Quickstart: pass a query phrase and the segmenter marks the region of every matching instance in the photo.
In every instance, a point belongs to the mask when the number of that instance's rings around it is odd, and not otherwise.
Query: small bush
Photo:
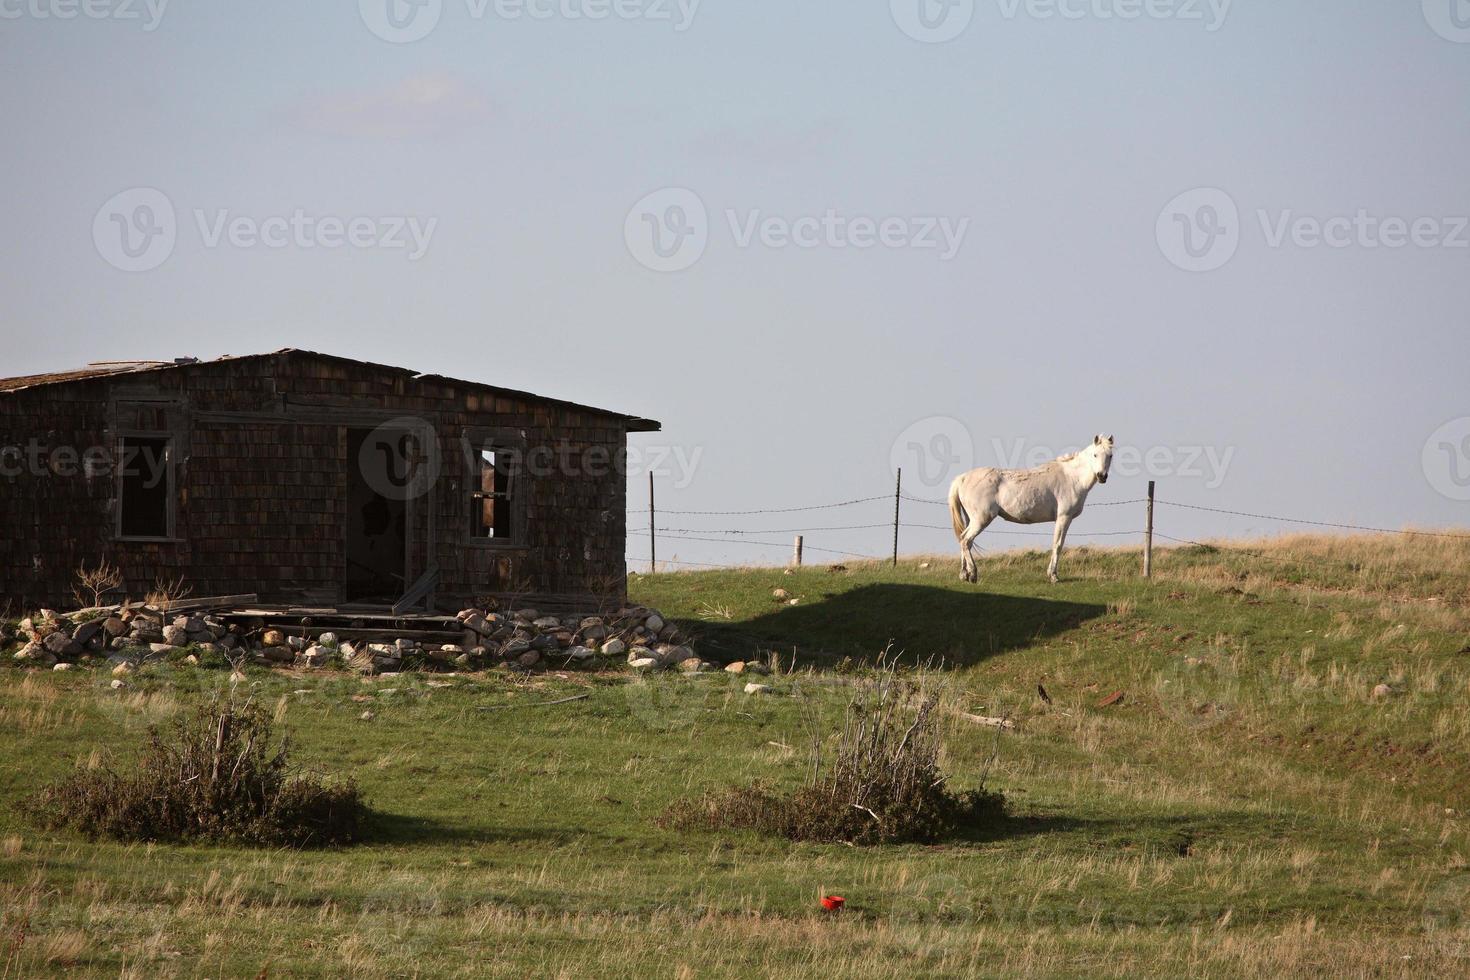
[[[888,679],[859,690],[847,707],[844,729],[839,736],[832,765],[823,772],[819,741],[814,745],[812,771],[804,787],[785,795],[758,784],[713,793],[676,803],[659,818],[660,825],[671,828],[751,829],[800,841],[841,842],[863,845],[910,842],[933,843],[1001,819],[1004,813],[1003,796],[982,789],[957,794],[950,791],[938,763],[940,745],[935,696],[918,696],[911,686]]]
[[[26,806],[37,821],[52,829],[71,828],[90,836],[129,841],[206,841],[297,847],[343,844],[356,840],[365,807],[352,781],[331,785],[291,770],[289,737],[273,738],[270,716],[252,700],[241,704],[217,696],[163,730],[153,725],[136,769],[121,773],[105,767],[79,770],[33,796]]]

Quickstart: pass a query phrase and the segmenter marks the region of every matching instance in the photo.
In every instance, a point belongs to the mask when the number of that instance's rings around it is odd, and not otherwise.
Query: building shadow
[[[870,665],[889,649],[888,661],[905,665],[966,666],[1073,629],[1106,613],[1104,605],[904,584],[873,584],[779,608],[751,619],[731,622],[685,621],[678,624],[693,635],[700,654],[726,660],[758,658],[773,650],[789,665],[793,650],[798,666],[831,667],[845,660]]]

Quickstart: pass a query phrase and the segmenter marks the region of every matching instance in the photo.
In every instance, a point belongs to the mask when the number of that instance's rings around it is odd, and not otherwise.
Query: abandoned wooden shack
[[[0,610],[71,606],[79,569],[107,562],[122,574],[115,597],[140,597],[159,583],[181,583],[195,595],[254,594],[263,602],[327,605],[374,604],[449,610],[495,596],[548,608],[588,609],[625,595],[626,451],[628,433],[658,431],[658,422],[519,391],[290,348],[273,353],[199,361],[107,363],[65,373],[0,380]]]

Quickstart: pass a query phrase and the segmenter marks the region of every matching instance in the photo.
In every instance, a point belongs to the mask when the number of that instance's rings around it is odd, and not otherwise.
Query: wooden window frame
[[[182,539],[177,535],[178,503],[178,476],[177,453],[179,438],[175,433],[168,431],[123,429],[117,433],[117,462],[115,480],[116,504],[113,527],[114,540],[122,542],[151,543],[179,543]],[[125,471],[127,467],[126,442],[140,439],[152,439],[166,441],[166,533],[162,536],[124,534],[123,529]]]
[[[472,428],[465,431],[466,464],[468,469],[465,491],[462,498],[467,520],[465,538],[471,547],[500,551],[527,551],[527,508],[525,498],[526,482],[524,473],[514,472],[509,473],[510,485],[507,495],[510,523],[510,536],[489,538],[473,534],[476,523],[474,508],[484,499],[480,488],[482,453],[489,451],[511,453],[523,462],[525,453],[525,440],[518,430],[495,428]]]

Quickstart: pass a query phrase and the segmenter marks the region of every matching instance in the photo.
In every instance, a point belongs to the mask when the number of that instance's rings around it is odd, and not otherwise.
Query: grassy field
[[[106,672],[0,670],[0,976],[651,976],[909,977],[914,976],[1460,976],[1470,972],[1470,710],[1470,541],[1425,537],[1288,540],[1163,552],[1152,581],[1139,580],[1137,552],[1078,549],[1065,557],[1061,584],[1047,586],[1039,553],[983,559],[979,586],[961,584],[955,557],[842,570],[744,570],[635,576],[632,595],[693,628],[700,651],[775,663],[772,696],[745,696],[742,677],[604,674],[359,677],[250,670],[247,684],[296,734],[300,761],[317,770],[354,773],[375,811],[367,844],[318,852],[96,843],[39,830],[16,813],[16,801],[79,762],[133,753],[143,730],[227,682],[225,673],[149,666],[116,693]],[[800,780],[811,739],[833,729],[842,703],[884,652],[945,699],[947,768],[960,789],[985,784],[1008,795],[1011,818],[987,838],[875,849],[796,844],[743,834],[659,830],[653,820],[680,797],[757,778],[784,785]],[[1006,716],[1016,727],[1001,733],[964,715]],[[818,907],[824,891],[849,899],[838,916]]]

